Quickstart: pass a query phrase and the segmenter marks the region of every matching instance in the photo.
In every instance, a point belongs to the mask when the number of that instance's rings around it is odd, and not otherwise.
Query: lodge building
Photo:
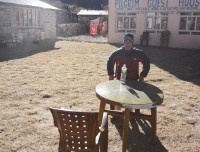
[[[10,47],[14,47],[18,45],[19,44],[21,44],[29,42],[34,42],[49,39],[55,39],[56,37],[56,17],[57,19],[56,12],[60,10],[61,9],[59,9],[46,3],[39,0],[35,1],[21,0],[0,0],[0,46],[4,45]]]
[[[169,47],[176,48],[189,48],[200,49],[200,0],[109,0],[108,3],[109,7],[108,20],[109,20],[108,27],[108,39],[109,43],[122,43],[122,39],[125,33],[133,33],[135,37],[135,44],[140,44],[140,40],[141,36],[144,31],[149,31],[149,45],[154,46],[160,46],[160,42],[161,32],[166,29],[170,31]]]

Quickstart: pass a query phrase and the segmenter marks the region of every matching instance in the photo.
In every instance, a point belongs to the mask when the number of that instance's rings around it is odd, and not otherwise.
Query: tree
[[[62,0],[60,1],[66,4],[74,4],[80,7],[83,7],[87,9],[102,9],[102,5],[106,6],[108,4],[108,0]]]

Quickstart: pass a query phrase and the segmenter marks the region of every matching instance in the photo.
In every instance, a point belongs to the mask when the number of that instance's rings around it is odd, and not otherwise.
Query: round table
[[[144,82],[132,81],[127,81],[126,84],[120,84],[122,83],[118,80],[112,80],[110,81],[106,81],[101,83],[96,86],[96,96],[100,99],[99,116],[98,121],[101,122],[103,114],[105,110],[105,105],[107,104],[114,105],[118,105],[126,109],[125,110],[125,111],[120,113],[120,112],[110,110],[106,110],[109,114],[114,115],[116,113],[123,116],[124,117],[123,138],[123,144],[122,151],[125,152],[126,151],[127,139],[128,130],[130,117],[133,117],[141,119],[145,119],[149,121],[151,125],[152,129],[152,140],[154,145],[156,143],[157,113],[157,106],[162,104],[164,97],[163,93],[160,89],[153,85]],[[130,108],[139,110],[140,109],[150,109],[151,111],[151,115],[146,115],[139,113],[141,112],[135,112],[137,113],[130,112]]]

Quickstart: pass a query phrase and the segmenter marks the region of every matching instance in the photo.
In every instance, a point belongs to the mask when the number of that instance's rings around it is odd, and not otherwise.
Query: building
[[[200,49],[200,0],[109,0],[109,16],[108,14],[109,19],[108,28],[109,28],[108,35],[108,39],[109,43],[122,43],[122,39],[124,34],[129,32],[134,34],[135,38],[135,44],[140,44],[140,37],[144,31],[149,31],[149,45],[154,46],[160,46],[160,41],[161,31],[166,29],[170,31],[169,47],[178,48],[189,48]]]
[[[95,20],[93,19],[101,18],[99,19],[103,22],[108,20],[108,11],[104,10],[81,10],[77,13],[78,17],[78,21],[81,23],[84,23],[89,25],[90,24],[90,20]]]
[[[56,11],[59,10],[59,9],[39,0],[0,0],[0,45],[15,46],[19,43],[39,41],[45,39],[52,39],[56,38]]]
[[[81,10],[76,14],[78,15],[78,19],[79,23],[82,23],[88,26],[89,28],[90,26],[90,34],[92,35],[103,34],[107,33],[107,27],[108,15],[108,11],[104,10]],[[92,32],[93,30],[91,29],[94,29],[94,32]]]

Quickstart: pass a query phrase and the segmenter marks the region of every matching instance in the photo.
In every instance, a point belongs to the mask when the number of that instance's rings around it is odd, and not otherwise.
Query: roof
[[[0,0],[0,2],[12,4],[21,5],[30,6],[34,7],[38,7],[48,9],[52,9],[59,10],[59,9],[53,6],[52,6],[47,3],[43,2],[39,0]]]
[[[89,16],[94,15],[106,15],[107,16],[108,15],[108,11],[102,10],[80,10],[78,14],[77,12],[77,15],[91,15]]]

